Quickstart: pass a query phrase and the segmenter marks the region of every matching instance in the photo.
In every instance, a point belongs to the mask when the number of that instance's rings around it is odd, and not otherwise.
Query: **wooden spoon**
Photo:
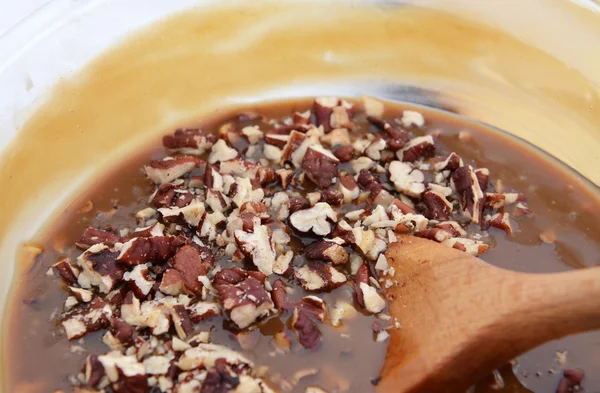
[[[545,342],[578,332],[600,328],[600,267],[555,274],[528,274],[509,271],[492,266],[477,258],[426,239],[404,236],[396,243],[391,245],[386,254],[388,264],[394,268],[398,285],[390,287],[385,294],[390,298],[389,313],[400,322],[402,328],[390,330],[390,341],[378,388],[378,392],[403,393],[441,393],[461,392],[516,356]]]

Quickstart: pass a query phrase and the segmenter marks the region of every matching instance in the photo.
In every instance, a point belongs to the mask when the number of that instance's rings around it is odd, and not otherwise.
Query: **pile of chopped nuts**
[[[136,214],[140,227],[127,230],[88,227],[75,245],[83,251],[75,261],[63,257],[48,272],[61,277],[70,293],[59,320],[69,340],[78,340],[91,332],[102,331],[107,353],[89,355],[83,369],[72,381],[77,392],[187,393],[210,392],[264,393],[286,388],[267,386],[268,370],[255,364],[245,355],[211,340],[211,330],[198,329],[199,323],[221,314],[235,332],[247,330],[276,315],[287,318],[287,327],[274,337],[283,354],[296,344],[308,351],[319,349],[322,323],[339,326],[344,317],[359,310],[388,322],[384,290],[398,284],[398,276],[383,254],[399,233],[423,237],[477,256],[487,251],[486,230],[490,225],[512,234],[515,217],[532,215],[522,193],[496,192],[487,168],[475,168],[455,153],[437,153],[435,133],[425,134],[426,121],[420,112],[405,110],[401,118],[386,120],[384,102],[368,97],[354,104],[342,99],[324,97],[315,99],[311,109],[276,121],[254,112],[244,112],[214,132],[198,129],[181,129],[162,140],[169,155],[143,167],[148,179],[156,185],[147,207]],[[355,302],[327,304],[321,295],[344,285],[354,290]],[[377,341],[385,341],[389,336],[386,330],[400,325],[392,320],[389,326],[373,326]],[[326,392],[319,387],[308,387],[306,392]],[[289,300],[296,287],[304,293]]]

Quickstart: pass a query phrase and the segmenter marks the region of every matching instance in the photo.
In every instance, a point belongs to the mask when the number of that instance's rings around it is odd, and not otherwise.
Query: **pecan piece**
[[[252,260],[252,261],[264,275],[272,275],[276,257],[276,255],[273,243],[271,230],[265,226],[255,222],[252,234],[239,229],[235,230],[234,235],[236,242],[243,253]]]
[[[351,117],[352,104],[334,97],[319,97],[314,100],[313,107],[313,112],[315,115],[315,119],[317,126],[322,126],[326,134],[337,128],[352,126]]]
[[[85,371],[85,381],[87,386],[93,387],[97,387],[101,380],[105,375],[104,368],[102,364],[99,360],[97,355],[93,354],[88,356],[86,360]]]
[[[299,311],[307,314],[313,317],[322,322],[325,321],[326,315],[326,311],[327,307],[324,301],[320,298],[316,296],[304,296],[300,301],[297,306]]]
[[[77,283],[78,279],[79,271],[76,267],[71,264],[68,259],[62,257],[59,261],[52,265],[52,269],[55,269],[63,280],[65,280],[68,284],[72,284]]]
[[[303,153],[300,151],[302,145],[304,145],[308,137],[303,133],[296,131],[292,131],[289,136],[288,140],[284,146],[282,154],[282,164],[289,161],[296,161],[294,159],[295,153],[300,152],[303,157]],[[294,162],[295,165],[298,162]],[[294,166],[299,166],[298,164]]]
[[[344,247],[334,242],[326,240],[321,240],[308,245],[304,250],[305,257],[312,260],[318,260],[330,262],[334,264],[345,264],[348,260],[349,256]]]
[[[168,135],[163,137],[163,146],[170,150],[179,152],[183,154],[197,155],[201,155],[208,151],[217,140],[216,136],[201,129],[197,128],[190,129],[177,129],[173,135]]]
[[[317,349],[322,338],[322,335],[316,324],[305,311],[295,308],[292,317],[291,323],[294,330],[298,334],[299,343],[305,348],[312,350]]]
[[[464,166],[459,168],[452,174],[451,181],[452,188],[458,193],[460,206],[462,210],[463,215],[471,220],[475,224],[479,223],[481,218],[481,214],[483,207],[484,199],[484,195],[481,189],[477,178],[471,166]]]
[[[335,150],[334,153],[335,157],[341,162],[345,163],[351,161],[354,157],[355,150],[353,146],[341,146]]]
[[[98,244],[91,247],[77,258],[77,264],[82,269],[78,277],[78,284],[83,288],[88,289],[92,286],[97,286],[102,293],[108,293],[114,288],[116,284],[122,280],[125,270],[117,262],[117,257],[118,253],[111,251],[105,244]]]
[[[112,387],[115,392],[144,393],[148,392],[148,378],[143,364],[139,362],[134,355],[126,356],[117,351],[112,351],[107,354],[97,357],[101,363],[110,382],[112,382]]]
[[[458,155],[453,152],[445,158],[443,157],[435,160],[434,169],[439,172],[448,170],[451,171],[455,170],[464,165],[462,158]]]
[[[94,245],[102,243],[109,247],[113,247],[116,243],[120,241],[120,237],[117,235],[111,232],[94,228],[92,227],[87,227],[84,232],[80,239],[75,243],[78,248],[85,250]]]
[[[444,241],[453,237],[453,234],[443,229],[437,228],[428,228],[415,233],[416,236],[424,238],[435,241],[440,243]]]
[[[320,263],[310,262],[295,270],[294,275],[300,282],[303,288],[308,291],[315,291],[319,292],[324,291],[330,291],[340,286],[346,282],[346,276],[331,266]]]
[[[287,189],[287,188],[291,183],[294,178],[295,174],[296,173],[292,170],[282,168],[275,171],[276,175],[278,178],[281,184],[283,190]]]
[[[390,179],[394,184],[396,190],[412,197],[420,197],[425,190],[424,181],[424,175],[419,169],[413,169],[411,165],[407,163],[398,161],[394,161],[389,164]]]
[[[224,162],[235,159],[238,155],[237,150],[227,145],[226,140],[220,139],[211,147],[211,152],[208,158],[208,162],[211,164],[214,164],[218,162]]]
[[[218,291],[224,310],[228,312],[231,319],[241,330],[249,326],[257,320],[269,314],[270,310],[274,305],[269,294],[266,290],[264,284],[264,274],[262,280],[257,279],[248,272],[240,269],[224,269],[217,273],[213,284]]]
[[[518,202],[524,202],[526,199],[524,194],[520,193],[485,193],[485,206],[494,209],[498,209],[505,206]]]
[[[173,236],[155,236],[153,237],[137,237],[130,240],[123,245],[117,258],[119,262],[129,265],[136,265],[152,261],[163,261],[172,257],[175,253],[181,241],[177,238]]]
[[[453,207],[452,203],[448,201],[444,195],[438,192],[432,191],[426,191],[423,195],[423,202],[426,208],[426,217],[430,219],[441,220],[448,220],[452,213]]]
[[[386,140],[390,148],[395,151],[402,149],[406,144],[410,137],[409,133],[403,130],[397,128],[390,123],[379,118],[378,117],[368,116],[367,119],[371,124],[380,130],[385,132],[390,137]]]
[[[339,180],[338,189],[341,193],[343,198],[343,203],[350,203],[354,200],[359,197],[360,191],[356,182],[354,178],[351,174],[345,173],[339,176]]]
[[[310,146],[307,149],[302,162],[302,168],[305,172],[308,178],[320,187],[324,189],[332,185],[338,173],[338,166],[339,160],[328,150],[319,146]]]
[[[275,308],[279,310],[283,310],[289,307],[290,305],[287,299],[287,294],[286,287],[285,283],[281,280],[276,280],[273,284],[271,294],[272,298]]]
[[[209,249],[205,248],[198,250],[195,246],[187,245],[179,249],[173,258],[173,268],[181,274],[184,286],[186,290],[194,294],[200,294],[202,289],[202,284],[197,278],[201,276],[206,276],[208,270],[214,261],[214,257]]]
[[[154,287],[155,281],[149,277],[149,271],[147,265],[138,265],[133,268],[135,269],[125,273],[123,277],[124,281],[128,282],[130,286],[138,298],[142,299],[146,297]]]
[[[482,191],[485,191],[487,188],[489,180],[489,170],[486,168],[479,168],[475,170],[475,173],[479,184]]]
[[[331,225],[328,220],[337,221],[337,213],[333,210],[329,204],[323,202],[319,202],[309,209],[299,210],[291,214],[289,221],[293,228],[301,232],[307,232],[311,231],[317,235],[324,236],[328,235],[331,231]]]
[[[402,150],[398,151],[397,154],[398,159],[404,162],[413,162],[419,159],[431,154],[435,151],[435,147],[432,135],[425,135],[427,136],[417,137],[412,139],[404,146]]]
[[[106,328],[110,325],[110,318],[112,313],[109,306],[99,297],[95,297],[90,303],[80,303],[75,306],[61,319],[61,323],[64,328],[69,340],[79,339],[88,333],[97,331]]]
[[[144,167],[147,176],[151,180],[158,184],[170,183],[174,180],[179,178],[191,171],[198,165],[198,159],[190,156],[177,156],[175,157],[167,157],[162,160],[153,161]]]
[[[497,213],[491,217],[488,222],[490,226],[498,228],[505,231],[508,235],[512,235],[513,231],[510,222],[510,217],[508,213]]]

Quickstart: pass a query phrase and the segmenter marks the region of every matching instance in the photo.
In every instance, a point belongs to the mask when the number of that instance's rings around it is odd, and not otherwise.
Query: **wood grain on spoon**
[[[389,265],[394,267],[398,285],[387,289],[387,295],[390,299],[389,313],[401,323],[402,328],[390,330],[390,342],[378,389],[382,393],[453,392],[464,392],[466,388],[516,356],[545,342],[578,332],[600,328],[600,267],[555,274],[527,274],[504,270],[490,265],[477,258],[426,239],[405,236],[400,238],[398,243],[392,244],[386,254]]]

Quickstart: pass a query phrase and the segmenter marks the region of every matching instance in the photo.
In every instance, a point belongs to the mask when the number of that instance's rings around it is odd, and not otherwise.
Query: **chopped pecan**
[[[505,231],[507,234],[512,235],[513,231],[510,222],[510,215],[507,213],[497,213],[491,217],[488,222],[490,226],[498,228]]]
[[[419,197],[425,191],[424,180],[424,175],[420,170],[412,168],[410,164],[398,161],[394,161],[389,164],[390,179],[394,184],[396,190],[412,197]]]
[[[480,241],[470,239],[460,238],[452,238],[444,241],[441,243],[449,247],[454,248],[472,255],[476,256],[480,255],[484,253],[489,250],[489,245],[484,243]]]
[[[362,294],[363,299],[366,310],[374,314],[381,312],[385,307],[385,301],[378,293],[376,289],[368,284],[361,282],[359,285],[359,289]]]
[[[177,246],[181,245],[181,240],[173,236],[156,236],[152,237],[137,237],[130,240],[123,245],[117,258],[119,262],[129,265],[136,265],[152,261],[163,261],[172,257],[177,250]]]
[[[297,306],[300,312],[305,313],[313,317],[322,322],[325,321],[327,308],[325,302],[320,298],[316,296],[304,296],[300,301]]]
[[[434,169],[439,172],[448,170],[451,171],[455,170],[462,166],[463,166],[463,162],[462,158],[458,155],[453,152],[445,158],[443,157],[435,160]]]
[[[209,249],[204,248],[199,251],[195,246],[187,245],[179,249],[173,258],[173,268],[181,274],[185,289],[190,292],[196,294],[200,294],[202,289],[202,284],[198,279],[199,276],[205,276],[212,263],[214,263],[214,257]]]
[[[147,176],[151,180],[158,184],[170,183],[172,181],[181,177],[195,168],[198,164],[198,159],[190,156],[177,156],[175,157],[166,157],[165,159],[153,161],[144,167]]]
[[[228,312],[231,319],[240,329],[246,328],[260,318],[267,315],[274,305],[264,285],[264,279],[260,281],[254,277],[249,275],[249,273],[239,269],[222,269],[215,277],[214,285],[218,292],[224,309]]]
[[[155,281],[149,277],[149,271],[147,265],[138,265],[133,268],[135,269],[125,273],[123,277],[124,281],[129,282],[129,285],[136,295],[137,296],[142,299],[146,297],[150,292],[153,288]]]
[[[240,249],[246,256],[250,258],[254,264],[263,274],[268,275],[273,274],[273,268],[276,259],[276,255],[272,239],[272,233],[270,229],[263,225],[257,225],[255,222],[252,234],[239,229],[234,232],[235,239]]]
[[[485,206],[494,209],[498,209],[505,206],[518,202],[524,202],[526,199],[524,194],[520,193],[485,193]]]
[[[346,276],[331,266],[320,263],[310,262],[295,270],[295,276],[300,282],[303,288],[308,291],[330,291],[340,286],[346,282]]]
[[[515,218],[523,216],[531,216],[534,214],[533,213],[525,204],[521,203],[517,203],[514,210],[513,215]]]
[[[148,378],[143,364],[139,362],[134,355],[126,356],[117,351],[112,351],[105,355],[99,356],[98,359],[101,363],[109,380],[112,384],[114,392],[144,393],[148,392]]]
[[[294,161],[295,153],[299,151],[302,145],[304,145],[308,137],[303,133],[294,130],[290,134],[288,140],[284,146],[282,154],[282,164],[289,161]],[[303,152],[301,155],[303,156]]]
[[[436,228],[438,228],[448,232],[452,234],[453,237],[463,237],[467,235],[467,234],[466,230],[462,228],[458,222],[454,221],[444,221],[446,222],[441,222],[437,224],[436,223]]]
[[[65,258],[61,258],[59,261],[52,265],[52,268],[56,270],[62,279],[65,280],[68,284],[72,284],[77,283],[78,280],[79,270],[69,262],[69,260]]]
[[[433,153],[435,151],[435,147],[432,135],[425,135],[427,136],[418,137],[411,139],[401,150],[397,152],[397,156],[401,161],[406,162],[413,162],[428,155]]]
[[[290,198],[289,201],[289,212],[291,213],[295,213],[295,212],[305,208],[307,205],[306,201],[300,198]]]
[[[443,229],[437,228],[428,228],[415,233],[416,236],[424,238],[435,241],[440,243],[444,241],[453,237],[453,234]]]
[[[227,145],[224,139],[220,139],[211,147],[211,152],[208,158],[208,162],[211,164],[214,164],[218,162],[224,162],[232,160],[238,156],[238,152],[233,148]]]
[[[368,157],[363,156],[358,158],[351,161],[351,166],[354,173],[358,174],[364,170],[369,170],[375,167],[376,163]]]
[[[404,214],[415,214],[416,212],[413,207],[404,202],[399,199],[394,199],[392,203],[394,205]]]
[[[366,169],[362,169],[359,173],[356,180],[358,184],[364,189],[371,193],[373,199],[382,191],[383,187],[373,175]]]
[[[133,337],[133,333],[134,331],[133,327],[123,320],[122,319],[113,317],[110,321],[111,329],[111,333],[112,331],[114,337],[121,343],[125,344],[126,343],[130,343]]]
[[[207,369],[213,367],[218,359],[227,359],[228,364],[237,368],[241,371],[248,368],[252,368],[253,364],[250,360],[241,354],[232,350],[225,346],[216,344],[201,343],[197,346],[186,350],[179,360],[179,369],[186,371],[202,368]]]
[[[382,138],[378,138],[370,144],[365,150],[365,154],[370,158],[374,160],[379,161],[381,158],[381,152],[386,149],[387,145],[386,141]]]
[[[361,289],[361,284],[369,285],[369,280],[370,276],[369,267],[368,263],[365,262],[360,265],[355,275],[354,285],[357,301],[361,306],[365,306],[363,293]]]
[[[193,322],[197,322],[214,317],[215,316],[220,315],[220,310],[219,306],[215,303],[209,302],[198,302],[188,307],[188,311],[190,318]]]
[[[293,116],[293,120],[294,124],[296,124],[307,125],[311,123],[311,110],[307,110],[303,112],[298,112],[296,111]]]
[[[317,348],[322,338],[322,335],[316,324],[305,311],[295,308],[293,314],[291,323],[294,330],[298,334],[299,343],[304,347],[308,349],[313,350]]]
[[[334,264],[345,264],[348,260],[349,256],[344,247],[334,242],[326,240],[321,240],[308,245],[304,250],[304,254],[306,258],[313,260],[318,260],[330,262]]]
[[[283,168],[275,171],[276,175],[278,178],[281,184],[283,190],[287,189],[287,188],[291,183],[295,175],[295,171]]]
[[[486,168],[479,168],[475,170],[475,173],[480,187],[482,191],[485,191],[487,188],[489,180],[489,170]]]
[[[173,135],[168,135],[163,137],[163,144],[167,149],[180,152],[184,154],[201,155],[208,151],[217,140],[216,136],[201,129],[195,128],[197,129],[177,129]]]
[[[419,127],[423,127],[425,123],[424,117],[420,112],[409,110],[405,110],[402,117],[400,121],[404,127],[408,128],[414,126]]]
[[[365,112],[367,116],[372,117],[380,117],[383,115],[385,107],[382,101],[372,97],[366,96],[362,96],[361,99],[363,106]]]
[[[331,189],[327,189],[320,192],[320,196],[319,200],[320,202],[324,202],[329,204],[332,206],[340,206],[342,205],[344,196],[341,191]]]
[[[111,251],[108,247],[103,244],[98,244],[91,247],[77,258],[77,265],[81,268],[81,272],[78,277],[78,283],[83,288],[88,289],[92,286],[97,286],[102,293],[109,293],[122,278],[125,271],[121,265],[117,262],[117,257],[118,253]]]
[[[171,306],[170,311],[171,317],[177,334],[180,339],[183,340],[194,331],[193,325],[185,306],[180,304],[175,305]]]
[[[287,294],[286,287],[285,283],[281,280],[276,280],[273,284],[271,294],[274,305],[276,309],[281,310],[287,309],[290,305],[287,299]]]
[[[105,375],[104,368],[102,364],[99,360],[97,355],[93,354],[88,356],[86,360],[85,373],[85,381],[87,386],[93,387],[97,387],[100,382]]]
[[[456,191],[458,193],[460,206],[464,216],[476,224],[480,222],[481,214],[483,208],[484,196],[472,166],[464,166],[459,168],[452,174],[451,181],[452,186]]]
[[[341,146],[350,146],[352,143],[348,130],[344,128],[339,128],[333,130],[329,133],[321,137],[320,141],[332,147]]]
[[[102,230],[97,229],[92,227],[87,227],[80,239],[74,244],[81,249],[85,250],[94,245],[102,243],[109,247],[113,247],[116,243],[120,241],[120,237],[118,235],[108,231]]]
[[[339,160],[328,150],[319,146],[310,146],[307,149],[302,162],[302,168],[306,173],[307,177],[317,185],[323,189],[328,187],[334,183],[336,176],[337,178]]]
[[[337,128],[352,126],[351,115],[352,104],[334,97],[317,97],[313,104],[313,112],[315,115],[315,119],[317,126],[322,126],[325,132],[328,133]]]
[[[301,232],[307,232],[311,231],[317,235],[326,236],[331,232],[331,223],[327,220],[337,221],[337,213],[333,210],[329,204],[320,201],[311,208],[297,211],[292,214],[291,215],[289,220],[291,225],[295,229]]]
[[[230,200],[219,191],[214,189],[208,188],[206,196],[206,204],[215,212],[223,212],[228,210],[230,206]]]
[[[378,117],[368,116],[367,119],[371,124],[380,130],[386,132],[389,137],[387,140],[389,146],[392,150],[396,151],[401,149],[405,146],[411,136],[405,131],[397,128],[390,123],[379,118]]]
[[[349,244],[356,244],[356,240],[352,231],[353,228],[345,221],[341,220],[336,226],[332,234],[332,238],[339,238],[343,240]]]
[[[79,339],[88,333],[100,330],[106,328],[110,325],[110,318],[112,313],[110,308],[100,297],[95,297],[90,303],[80,303],[74,306],[69,312],[65,314],[61,321],[69,340]]]
[[[354,157],[355,150],[353,146],[341,146],[335,150],[334,153],[335,156],[340,162],[345,163],[351,161]]]
[[[258,126],[249,126],[242,128],[241,133],[247,138],[249,143],[252,145],[256,144],[262,139],[263,139],[264,134],[260,129]]]
[[[241,205],[240,209],[240,213],[251,212],[262,220],[269,219],[269,214],[268,207],[264,203],[260,202],[246,202]]]
[[[452,213],[453,207],[452,203],[448,201],[444,195],[438,192],[432,191],[426,191],[423,195],[423,202],[426,208],[426,217],[430,219],[441,220],[448,220]]]
[[[354,200],[359,197],[360,191],[356,182],[354,178],[351,174],[345,173],[339,175],[339,180],[338,189],[341,193],[343,198],[343,203],[350,203]]]

